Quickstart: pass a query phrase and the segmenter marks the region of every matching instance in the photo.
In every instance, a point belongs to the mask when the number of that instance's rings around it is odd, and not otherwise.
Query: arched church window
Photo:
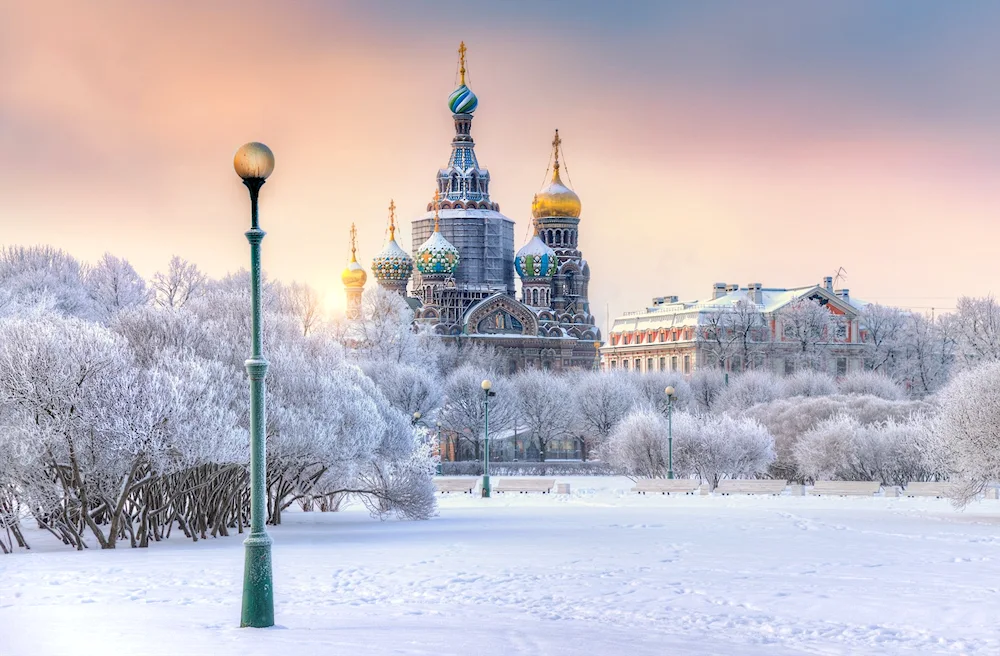
[[[539,301],[539,296],[538,289],[534,289],[532,290],[531,291],[531,296],[532,304],[533,306],[537,306]]]

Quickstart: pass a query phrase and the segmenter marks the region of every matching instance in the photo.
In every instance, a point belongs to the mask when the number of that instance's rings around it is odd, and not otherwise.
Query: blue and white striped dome
[[[552,277],[556,272],[558,265],[558,258],[555,252],[541,240],[536,233],[533,238],[523,247],[518,251],[515,257],[515,268],[518,274],[522,278]]]
[[[451,111],[455,114],[472,114],[478,106],[478,97],[463,83],[450,94],[448,101],[448,105]]]

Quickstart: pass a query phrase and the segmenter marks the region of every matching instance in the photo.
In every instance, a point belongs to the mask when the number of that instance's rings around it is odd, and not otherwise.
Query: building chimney
[[[728,294],[739,290],[739,284],[729,284],[725,286],[725,292]]]
[[[664,297],[655,297],[652,299],[652,303],[653,307],[657,307],[658,306],[663,305],[665,300]]]
[[[823,278],[823,287],[828,291],[833,292],[833,279],[830,275]]]
[[[712,299],[718,299],[726,294],[726,284],[724,283],[718,282],[713,284],[713,288]]]
[[[751,301],[752,302],[759,305],[763,303],[762,288],[762,284],[758,282],[748,284],[749,292],[748,296]]]
[[[675,295],[671,295],[673,296],[668,296],[665,298],[665,302],[673,304],[674,303],[678,303],[679,299],[679,297]]]
[[[850,302],[849,289],[839,289],[835,291],[835,295],[839,298],[846,302]]]

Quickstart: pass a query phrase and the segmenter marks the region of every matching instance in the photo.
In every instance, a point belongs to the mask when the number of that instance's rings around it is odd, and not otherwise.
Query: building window
[[[690,374],[691,369],[690,366],[690,355],[684,355],[683,358],[684,374]]]
[[[848,366],[848,361],[846,357],[839,357],[836,362],[837,372],[837,376],[843,376],[847,374]]]
[[[667,369],[666,368],[665,364],[666,360],[664,357],[660,357],[659,360],[659,369],[660,371],[664,371]]]
[[[838,340],[846,340],[847,336],[847,323],[841,323],[836,326],[836,330],[835,335]]]
[[[646,371],[653,371],[654,369],[654,359],[652,358],[648,358],[647,361],[646,367]]]
[[[616,369],[617,361],[615,360],[611,360],[610,363],[610,369],[612,369],[612,370]]]
[[[677,356],[672,356],[671,359],[671,368],[670,366],[671,371],[676,372],[678,369],[678,360]]]
[[[784,362],[784,371],[785,375],[789,375],[794,374],[795,369],[794,362],[787,358]]]
[[[634,362],[634,370],[638,372],[639,371],[641,371],[641,360],[640,358],[636,358]]]
[[[628,360],[623,360],[622,363],[622,369],[624,370],[628,370]]]

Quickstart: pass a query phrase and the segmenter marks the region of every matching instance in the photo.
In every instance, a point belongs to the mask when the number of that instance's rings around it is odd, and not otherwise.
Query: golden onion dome
[[[341,277],[344,286],[348,288],[357,288],[364,287],[367,280],[367,274],[362,266],[356,260],[352,255],[352,260],[342,272]]]
[[[352,222],[351,231],[351,260],[341,274],[341,278],[345,288],[363,288],[367,280],[367,274],[364,269],[356,260],[356,246],[357,234],[355,225]]]
[[[562,182],[560,178],[560,168],[558,162],[556,162],[551,182],[541,191],[536,196],[532,205],[533,218],[564,217],[579,218],[581,211],[581,202],[579,196]]]

